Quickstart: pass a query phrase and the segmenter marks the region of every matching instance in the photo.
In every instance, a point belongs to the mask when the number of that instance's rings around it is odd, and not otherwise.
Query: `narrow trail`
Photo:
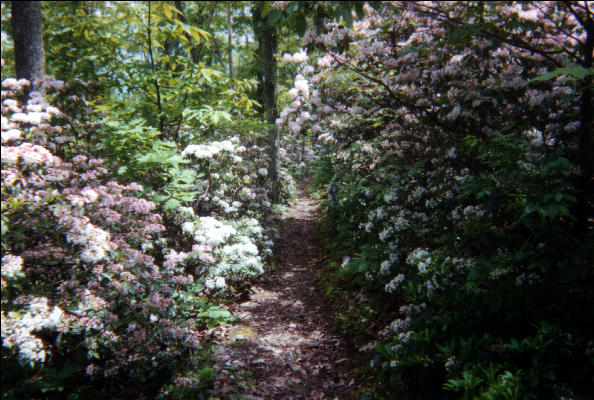
[[[249,300],[231,307],[231,311],[242,319],[240,324],[219,328],[219,349],[215,357],[218,364],[224,366],[216,381],[218,396],[223,399],[355,399],[355,382],[348,377],[349,349],[332,330],[330,314],[325,305],[323,295],[317,287],[316,269],[319,265],[321,251],[314,234],[314,227],[319,207],[316,201],[306,196],[301,188],[295,201],[282,215],[282,223],[280,243],[276,250],[274,267],[260,278],[254,287]]]

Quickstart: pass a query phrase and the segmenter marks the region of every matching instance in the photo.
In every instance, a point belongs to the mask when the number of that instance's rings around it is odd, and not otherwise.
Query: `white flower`
[[[100,368],[98,367],[94,364],[91,364],[87,366],[85,370],[86,374],[90,376],[94,375]]]
[[[232,142],[228,140],[224,140],[226,141],[220,142],[220,145],[223,151],[233,152],[235,148]]]
[[[81,253],[80,257],[83,262],[88,263],[95,263],[99,261],[105,257],[105,249],[97,245],[90,245],[86,250]]]
[[[207,244],[213,247],[223,243],[231,236],[237,232],[232,226],[224,224],[213,217],[200,217],[198,221],[198,228],[194,233],[194,238],[197,242]]]
[[[400,273],[385,286],[385,291],[389,293],[393,293],[400,284],[401,283],[405,280],[405,276],[401,273]]]
[[[194,212],[193,208],[189,207],[178,206],[180,207],[177,208],[178,213],[182,214],[183,215],[185,214],[190,216],[194,216]]]
[[[539,15],[539,10],[537,9],[533,9],[531,10],[526,11],[522,10],[519,10],[518,13],[519,17],[529,21],[533,21],[534,22],[538,21]]]
[[[87,202],[92,203],[96,201],[98,199],[99,195],[94,190],[89,188],[86,188],[81,191],[81,195],[84,196],[87,201]]]
[[[467,54],[464,54],[460,55],[456,55],[450,58],[449,63],[455,64],[456,63],[460,63],[464,58]]]
[[[287,64],[292,62],[292,55],[288,53],[284,53],[282,58],[283,62]]]
[[[311,114],[307,111],[302,111],[300,114],[300,118],[304,121],[311,119]]]
[[[380,274],[385,275],[386,275],[390,272],[391,262],[388,260],[384,261],[383,261],[380,266]]]
[[[381,232],[379,234],[379,239],[383,242],[385,242],[388,237],[390,237],[393,232],[393,228],[390,226],[386,228]]]
[[[18,83],[16,79],[14,78],[7,78],[2,81],[2,87],[10,89],[12,89],[18,86]]]
[[[418,266],[417,266],[420,273],[426,273],[427,271],[427,263],[423,262],[419,262]]]
[[[387,217],[388,215],[388,214],[384,209],[383,207],[379,207],[376,212],[377,212],[377,219],[380,220],[381,220]]]
[[[152,314],[151,314],[149,318],[150,322],[153,323],[157,322],[159,318],[156,315]]]
[[[32,333],[45,328],[49,329],[57,327],[62,320],[63,312],[59,307],[55,307],[50,311],[47,298],[41,297],[28,299],[28,310],[23,313],[8,313],[8,316],[2,312],[2,336],[3,346],[8,348],[17,347],[19,352],[19,360],[24,363],[28,363],[33,364],[45,361],[46,355],[43,342]]]
[[[299,123],[299,121],[295,122],[294,121],[290,121],[289,124],[289,129],[293,134],[297,134],[300,132],[302,127],[301,126]]]
[[[309,97],[309,90],[308,81],[304,79],[297,79],[295,82],[295,86],[304,97]]]
[[[3,131],[1,133],[1,139],[2,143],[5,143],[13,140],[18,139],[21,137],[22,133],[20,130],[16,129],[9,129],[11,130]]]
[[[302,63],[306,61],[308,57],[305,51],[303,50],[300,51],[295,53],[294,53],[292,57],[292,62],[295,63]]]
[[[221,289],[227,287],[226,282],[224,277],[219,276],[215,278],[214,284],[216,288]]]
[[[326,68],[330,66],[333,60],[332,56],[328,55],[322,56],[324,57],[319,58],[317,62],[318,66],[323,67],[321,68]]]
[[[260,170],[259,168],[257,172],[258,174],[259,175],[265,177],[268,175],[268,172],[266,168],[260,168]]]
[[[63,315],[63,311],[58,307],[54,307],[54,308],[50,314],[48,315],[45,323],[45,327],[48,328],[54,327],[58,326],[58,325],[62,319]]]
[[[193,234],[194,230],[194,224],[191,222],[184,222],[182,225],[182,231],[185,233],[189,234]]]
[[[3,277],[12,278],[14,277],[16,273],[22,270],[23,263],[23,259],[19,256],[15,256],[10,254],[6,254],[2,259],[1,274]]]

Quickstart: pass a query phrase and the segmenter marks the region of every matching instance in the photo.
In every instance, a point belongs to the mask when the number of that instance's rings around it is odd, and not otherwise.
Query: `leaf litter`
[[[273,268],[260,277],[252,289],[249,300],[230,306],[230,310],[242,320],[239,324],[216,327],[212,332],[217,345],[215,360],[219,369],[215,384],[218,397],[222,399],[271,399],[286,400],[309,399],[356,399],[357,386],[351,374],[353,368],[351,359],[354,352],[333,329],[331,313],[318,286],[317,270],[320,265],[322,251],[317,241],[314,229],[319,207],[318,202],[306,196],[301,184],[297,198],[282,214],[281,237],[275,252]]]

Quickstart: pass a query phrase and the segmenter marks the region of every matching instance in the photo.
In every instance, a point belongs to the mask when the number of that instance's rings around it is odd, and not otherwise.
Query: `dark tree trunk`
[[[252,13],[253,19],[254,32],[258,43],[258,57],[259,55],[258,75],[260,79],[260,83],[258,93],[262,95],[263,113],[270,126],[268,138],[269,153],[271,159],[268,170],[268,174],[271,185],[271,198],[274,202],[279,200],[281,187],[280,182],[280,173],[279,156],[278,152],[280,143],[279,131],[275,123],[278,116],[278,112],[276,104],[277,68],[276,61],[274,57],[277,50],[278,44],[277,32],[274,26],[269,23],[267,18],[262,16],[263,2],[255,2]]]
[[[220,65],[224,68],[224,64],[221,51],[220,48],[220,46],[215,34],[213,32],[212,39],[213,37],[213,42],[215,49],[215,53],[217,57],[217,59]]]
[[[40,83],[45,75],[45,64],[42,36],[41,1],[11,1],[11,21],[13,33],[15,60],[15,66],[17,78],[24,78],[30,80],[34,88],[40,88]]]
[[[234,74],[233,68],[232,49],[232,32],[231,15],[231,11],[230,2],[227,2],[227,25],[228,41],[229,51],[228,55],[229,69],[229,74],[232,79]]]
[[[202,44],[195,44],[191,46],[190,52],[191,58],[193,63],[198,64],[200,61],[202,56],[203,46]],[[176,8],[183,14],[177,16],[182,23],[187,23],[187,20],[184,8],[184,2],[176,0],[174,3]],[[193,38],[187,33],[185,33],[186,38],[187,38],[189,43],[193,43]],[[207,23],[209,27],[211,22],[212,18],[208,18],[209,22]],[[200,22],[203,23],[202,19]],[[202,26],[201,24],[198,26]]]

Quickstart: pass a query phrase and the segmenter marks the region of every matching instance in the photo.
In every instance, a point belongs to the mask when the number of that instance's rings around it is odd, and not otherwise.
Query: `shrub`
[[[560,21],[567,10],[561,5],[528,6],[508,4],[437,5],[398,3],[398,8],[367,9],[367,14],[350,28],[335,24],[315,40],[327,52],[318,60],[319,74],[310,80],[317,84],[323,104],[308,104],[322,133],[317,139],[326,149],[317,165],[318,181],[327,183],[323,226],[337,259],[328,291],[347,290],[350,301],[361,309],[371,306],[371,313],[350,311],[343,315],[344,325],[361,333],[373,328],[374,341],[361,348],[370,352],[370,374],[375,377],[372,392],[379,399],[397,391],[406,397],[520,398],[587,397],[592,388],[592,312],[589,285],[591,281],[592,233],[578,217],[586,190],[580,184],[585,168],[576,146],[580,139],[581,80],[559,74],[540,76],[578,56],[581,47],[569,35],[560,40],[578,53],[544,56],[541,50],[562,23],[578,37],[585,38],[585,29],[576,18]],[[520,44],[515,40],[519,32],[539,32]],[[393,29],[392,15],[398,15],[398,30]],[[381,329],[374,328],[377,320],[387,321]]]

